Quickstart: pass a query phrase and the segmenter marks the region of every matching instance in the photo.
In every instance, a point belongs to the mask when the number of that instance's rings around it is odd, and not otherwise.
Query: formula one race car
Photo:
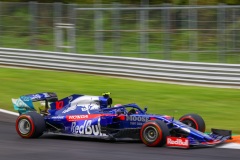
[[[12,99],[15,108],[20,114],[16,121],[16,129],[18,134],[23,138],[35,138],[39,137],[44,133],[51,133],[56,134],[78,136],[82,137],[101,138],[111,140],[140,140],[145,144],[152,147],[159,146],[164,146],[188,148],[198,146],[213,146],[221,143],[231,138],[231,131],[227,130],[213,129],[211,134],[205,134],[205,123],[201,116],[194,114],[187,114],[176,120],[172,117],[165,115],[146,114],[147,109],[142,110],[137,104],[116,105],[112,107],[112,99],[107,92],[101,96],[94,96],[74,94],[60,100],[55,93],[45,92],[47,93],[41,93],[25,95],[17,99]],[[32,103],[40,101],[43,106],[38,112]]]

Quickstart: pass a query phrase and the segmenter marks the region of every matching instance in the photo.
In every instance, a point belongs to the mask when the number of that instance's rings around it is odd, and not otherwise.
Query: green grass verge
[[[67,96],[74,93],[79,93],[93,95],[101,95],[102,92],[110,91],[112,94],[114,104],[119,103],[123,104],[135,102],[142,107],[148,106],[148,112],[151,113],[165,114],[173,116],[177,119],[184,114],[189,113],[199,113],[204,119],[207,126],[207,131],[210,131],[210,128],[232,129],[234,133],[240,133],[240,89],[227,89],[204,87],[188,86],[137,81],[124,79],[77,73],[51,71],[18,69],[0,68],[0,83],[1,81],[0,90],[0,108],[14,111],[11,101],[11,98],[17,98],[21,95],[40,92],[56,92],[60,98]]]

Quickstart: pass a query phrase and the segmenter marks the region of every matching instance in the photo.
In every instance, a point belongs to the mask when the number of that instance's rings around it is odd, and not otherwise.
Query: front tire
[[[185,114],[187,115],[183,115],[179,120],[181,122],[193,128],[202,132],[205,132],[205,127],[206,129],[205,123],[203,119],[200,115],[196,114]]]
[[[28,112],[28,113],[20,115],[17,119],[16,122],[16,130],[19,135],[23,138],[37,138],[41,136],[45,130],[46,127],[45,124],[44,118],[39,114],[35,112]]]
[[[149,121],[144,124],[141,129],[140,134],[141,139],[144,144],[150,147],[162,146],[166,144],[166,139],[169,134],[169,129],[167,125],[163,122],[159,120],[155,120],[157,121]]]

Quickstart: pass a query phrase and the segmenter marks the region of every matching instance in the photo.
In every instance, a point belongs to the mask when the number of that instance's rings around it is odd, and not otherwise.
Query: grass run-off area
[[[140,104],[138,105],[142,107],[148,106],[148,113],[163,114],[173,116],[177,119],[184,114],[189,113],[198,113],[204,118],[208,131],[212,128],[230,129],[236,134],[240,134],[240,89],[229,89],[191,86],[150,82],[145,82],[126,79],[117,78],[95,75],[83,74],[67,72],[54,71],[36,70],[5,68],[0,68],[0,108],[13,111],[13,107],[11,102],[11,98],[17,98],[22,95],[26,94],[42,92],[56,92],[60,99],[75,93],[77,94],[100,95],[104,92],[111,92],[114,104],[121,103],[119,104],[134,103]]]

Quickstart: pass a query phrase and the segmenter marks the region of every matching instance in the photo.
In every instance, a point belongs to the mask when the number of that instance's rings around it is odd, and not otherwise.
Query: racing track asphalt
[[[163,160],[161,159],[170,160],[240,160],[240,153],[238,149],[231,149],[209,148],[187,149],[165,148],[167,147],[155,148],[147,147],[141,143],[135,142],[112,142],[96,140],[86,140],[81,138],[73,137],[58,136],[48,135],[44,135],[37,139],[23,139],[18,136],[15,130],[15,123],[16,116],[8,115],[4,114],[0,112],[0,160],[41,160],[45,159],[50,160],[65,160],[69,159],[74,160],[121,160]]]

